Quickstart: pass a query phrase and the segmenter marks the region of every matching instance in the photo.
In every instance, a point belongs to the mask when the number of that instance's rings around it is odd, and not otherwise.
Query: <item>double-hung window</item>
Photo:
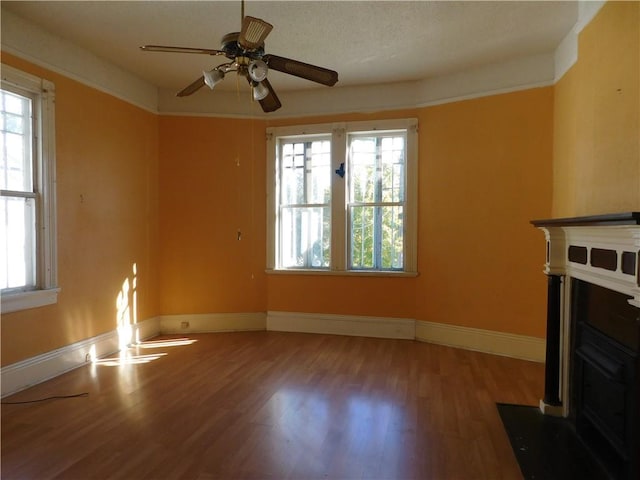
[[[371,122],[356,122],[272,128],[268,129],[268,270],[281,272],[292,271],[350,274],[416,274],[417,210],[417,120],[411,119]]]
[[[0,216],[3,228],[0,237],[0,285],[2,292],[2,312],[8,312],[55,303],[57,299],[55,244],[55,184],[54,87],[52,83],[3,64],[0,94],[0,149],[2,156],[0,163]]]

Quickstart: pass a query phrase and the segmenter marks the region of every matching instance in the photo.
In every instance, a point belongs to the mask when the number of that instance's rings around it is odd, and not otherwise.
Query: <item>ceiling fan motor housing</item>
[[[233,60],[237,57],[243,56],[252,59],[260,59],[264,54],[264,43],[258,48],[250,50],[245,50],[239,45],[238,40],[240,32],[233,32],[225,35],[221,41],[221,49],[225,54],[226,57]]]

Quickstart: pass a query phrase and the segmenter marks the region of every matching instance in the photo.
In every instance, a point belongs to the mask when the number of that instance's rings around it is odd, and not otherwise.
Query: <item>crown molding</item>
[[[573,27],[557,47],[554,54],[554,83],[560,80],[564,75],[578,60],[578,38],[581,31],[586,27],[605,4],[607,0],[592,0],[586,1],[582,0],[578,2],[578,19]]]
[[[358,86],[341,86],[277,92],[284,106],[276,112],[264,114],[256,102],[251,101],[248,88],[237,92],[217,91],[213,93],[204,89],[189,97],[178,98],[173,91],[161,89],[73,44],[54,35],[10,12],[2,10],[2,50],[154,113],[164,115],[205,116],[239,118],[280,118],[351,113],[358,113],[417,108],[551,85],[558,81],[577,59],[578,35],[606,2],[599,1],[579,1],[579,20],[555,51],[475,68],[456,73],[417,81]]]
[[[551,85],[554,79],[554,53],[548,53],[470,69],[459,73],[418,81],[372,85],[306,89],[301,91],[277,92],[283,106],[277,111],[265,115],[256,103],[251,101],[249,88],[244,89],[237,93],[221,91],[212,92],[203,89],[188,97],[176,97],[174,91],[160,89],[158,110],[161,115],[189,115],[231,117],[281,118],[350,113],[356,112],[361,113],[415,108]]]
[[[2,50],[39,66],[96,89],[153,113],[158,113],[158,92],[155,86],[83,49],[74,44],[54,35],[14,14],[3,9],[1,16],[1,28],[2,32],[1,43]]]

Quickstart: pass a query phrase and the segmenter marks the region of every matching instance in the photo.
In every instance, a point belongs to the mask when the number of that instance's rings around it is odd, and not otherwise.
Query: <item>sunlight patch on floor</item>
[[[141,364],[148,363],[167,355],[167,353],[161,353],[145,355],[133,355],[128,352],[124,352],[119,357],[99,359],[94,361],[94,365],[105,366],[117,366]]]
[[[190,345],[198,341],[196,339],[182,338],[175,338],[177,339],[154,340],[140,342],[134,346],[145,349],[159,348]]]

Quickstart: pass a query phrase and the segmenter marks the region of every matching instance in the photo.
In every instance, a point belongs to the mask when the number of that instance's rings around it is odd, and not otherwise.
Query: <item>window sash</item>
[[[27,291],[37,288],[37,270],[38,222],[40,206],[40,198],[36,191],[37,166],[34,141],[37,128],[34,106],[37,101],[37,96],[30,92],[4,86],[0,92],[0,113],[2,117],[2,124],[0,130],[0,142],[2,149],[2,161],[0,168],[2,175],[1,184],[4,189],[0,191],[1,198],[0,215],[4,228],[4,233],[0,239],[0,253],[2,260],[2,268],[0,272],[0,283],[3,293]]]
[[[278,142],[279,158],[278,166],[279,202],[278,208],[279,242],[278,263],[281,268],[326,269],[330,268],[331,220],[330,136],[315,137],[283,139]]]
[[[405,232],[403,213],[405,208],[406,176],[406,134],[403,130],[382,132],[359,132],[348,135],[348,166],[347,171],[349,188],[348,215],[348,266],[350,270],[400,271],[404,269],[403,256]],[[371,224],[365,226],[365,219]]]

